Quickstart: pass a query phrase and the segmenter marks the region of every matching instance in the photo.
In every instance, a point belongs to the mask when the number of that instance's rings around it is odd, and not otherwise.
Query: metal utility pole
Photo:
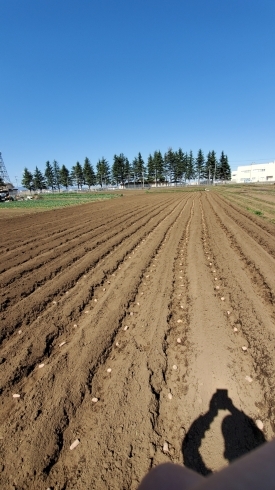
[[[1,152],[0,153],[0,180],[2,180],[5,184],[7,183],[11,183],[11,181],[9,177],[3,160]]]

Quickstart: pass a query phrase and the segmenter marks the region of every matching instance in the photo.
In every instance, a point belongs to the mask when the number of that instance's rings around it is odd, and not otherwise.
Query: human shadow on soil
[[[206,466],[199,451],[202,441],[218,413],[219,410],[228,410],[231,415],[226,415],[222,422],[221,428],[225,445],[224,457],[230,462],[254,449],[262,444],[266,441],[264,434],[256,425],[253,420],[244,413],[235,407],[232,401],[228,396],[227,390],[218,389],[214,394],[211,399],[208,412],[200,416],[193,422],[185,436],[182,445],[183,460],[185,466],[205,476],[211,474],[213,471]]]

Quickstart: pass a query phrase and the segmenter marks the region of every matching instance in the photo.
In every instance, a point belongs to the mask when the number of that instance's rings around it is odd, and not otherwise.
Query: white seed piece
[[[139,302],[135,303],[139,306],[141,304]]]
[[[211,272],[215,273],[217,271],[215,269]]]
[[[264,426],[262,421],[258,419],[256,421],[256,425],[260,430],[264,430],[263,429]]]
[[[42,368],[46,365],[43,363],[41,364],[40,365],[39,363],[38,368]]]
[[[94,298],[94,302],[97,302],[99,300],[95,299]]]
[[[108,368],[107,371],[109,373],[111,373],[112,369],[110,368]]]
[[[123,330],[126,331],[129,327],[126,325]]]
[[[133,312],[130,312],[130,316],[133,316]]]
[[[212,266],[212,262],[209,262],[209,265]]]
[[[147,275],[144,277],[148,278],[151,276]]]
[[[18,333],[19,335],[22,334],[22,330],[19,330]]]
[[[224,301],[226,299],[223,297],[221,297],[221,301]]]
[[[247,347],[246,346],[242,346],[242,349],[245,353],[247,351]]]
[[[181,305],[180,308],[183,309],[184,309],[184,306]]]
[[[51,302],[55,305],[58,303],[55,301]]]
[[[215,289],[218,290],[221,288],[218,286],[216,286]]]
[[[177,323],[182,323],[183,322],[180,318],[179,320],[178,318]]]
[[[74,324],[74,328],[77,328],[78,325],[76,324]]]
[[[89,312],[90,311],[85,311],[85,314],[88,314]]]
[[[115,346],[116,344],[116,347],[119,347],[119,342],[116,342]]]
[[[176,370],[177,370],[177,365],[173,365],[173,369]]]
[[[234,327],[233,330],[234,332],[238,332],[238,331],[237,327]]]
[[[104,293],[106,290],[106,288],[103,288]]]
[[[70,450],[72,450],[76,448],[79,444],[80,443],[79,439],[76,439],[70,446]]]
[[[245,379],[250,383],[253,381],[251,377],[247,375],[246,377],[245,375]]]
[[[142,295],[145,293],[141,292],[141,296]]]
[[[181,343],[181,338],[177,338],[177,343]]]
[[[168,399],[171,400],[172,398],[172,394],[170,393],[168,393]]]
[[[13,398],[20,398],[20,394],[13,394]]]
[[[93,396],[92,401],[93,403],[97,403],[98,402],[98,398],[94,397]]]
[[[169,447],[167,442],[165,441],[163,445],[163,452],[169,452]]]
[[[214,280],[217,281],[217,277],[215,277]]]
[[[66,344],[66,341],[64,341],[60,343],[59,346],[60,347],[61,347]]]

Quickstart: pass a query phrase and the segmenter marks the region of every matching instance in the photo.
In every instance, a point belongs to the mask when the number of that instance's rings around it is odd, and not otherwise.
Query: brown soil
[[[136,489],[143,476],[152,466],[165,461],[178,462],[205,474],[216,470],[274,435],[275,423],[274,393],[275,375],[275,227],[231,204],[215,192],[191,192],[128,196],[121,199],[2,220],[0,271],[1,275],[1,329],[0,480],[1,488],[23,490],[70,489]],[[74,450],[69,447],[77,439],[81,442]],[[257,427],[256,420],[263,421],[263,431]]]

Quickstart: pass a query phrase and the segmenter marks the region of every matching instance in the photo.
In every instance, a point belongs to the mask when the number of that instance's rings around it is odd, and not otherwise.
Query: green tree
[[[152,158],[151,153],[148,158],[147,169],[148,177],[148,181],[151,183],[155,182],[155,186],[156,185],[161,182],[164,182],[165,178],[164,160],[160,151],[155,151],[153,156]]]
[[[228,162],[228,158],[224,153],[222,150],[221,156],[217,165],[217,169],[216,178],[223,181],[227,181],[231,179],[231,170]]]
[[[165,170],[165,174],[170,176],[169,177],[170,182],[174,183],[176,184],[182,180],[183,172],[183,153],[181,149],[180,148],[178,152],[176,151],[174,152],[171,147],[170,147],[164,156]]]
[[[64,164],[63,164],[60,170],[60,184],[68,190],[68,186],[71,185],[72,185],[72,181],[69,170],[68,170]]]
[[[58,189],[60,191],[61,182],[60,177],[60,168],[58,163],[55,159],[53,162],[54,184],[54,187]]]
[[[73,181],[78,187],[78,189],[81,188],[81,190],[84,183],[84,179],[83,170],[81,164],[78,162],[76,162],[76,165],[72,167],[72,169],[71,176]]]
[[[38,168],[36,165],[36,167],[33,176],[33,185],[34,189],[42,191],[44,189],[46,189],[46,185],[45,178],[43,174]]]
[[[96,165],[96,181],[101,187],[102,189],[103,183],[105,186],[110,183],[110,169],[108,161],[103,157],[99,159]]]
[[[146,169],[145,164],[140,152],[139,152],[137,157],[135,157],[132,163],[132,169],[134,176],[134,181],[143,182],[145,178]]]
[[[23,173],[22,180],[21,182],[23,187],[27,189],[31,192],[31,189],[32,191],[34,187],[33,182],[33,176],[31,172],[25,167]]]
[[[129,160],[125,157],[123,153],[119,154],[121,155],[114,155],[114,160],[112,168],[112,175],[114,180],[117,184],[118,185],[119,183],[124,186],[127,179],[129,180],[130,168]]]
[[[83,171],[84,183],[89,186],[89,190],[92,185],[95,185],[95,181],[96,181],[95,177],[95,173],[93,167],[90,162],[90,161],[86,156],[83,167]]]
[[[196,176],[198,180],[198,184],[200,184],[200,180],[203,173],[205,162],[204,156],[202,151],[203,150],[199,149],[197,157],[195,163],[195,170]]]
[[[193,153],[191,149],[188,156],[187,154],[187,165],[186,169],[185,178],[190,181],[192,179],[195,177],[195,173],[194,160]]]
[[[46,184],[48,188],[54,189],[55,181],[53,168],[49,161],[47,161],[46,164],[46,168],[44,173],[45,177]]]

